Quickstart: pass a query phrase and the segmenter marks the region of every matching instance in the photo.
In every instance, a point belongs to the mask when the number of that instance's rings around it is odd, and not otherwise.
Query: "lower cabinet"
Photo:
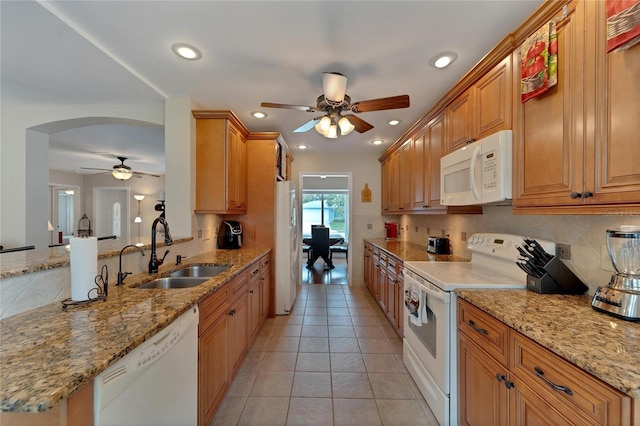
[[[228,388],[244,359],[250,344],[262,325],[265,318],[263,308],[263,298],[269,299],[268,282],[265,288],[260,279],[265,274],[269,277],[270,271],[269,253],[251,265],[201,302],[199,306],[200,310],[198,354],[198,425],[209,426]],[[267,291],[266,297],[261,291]],[[253,275],[253,271],[259,271]]]
[[[463,425],[631,425],[631,397],[615,389],[507,326],[491,316],[459,298],[458,303],[459,416],[459,422]]]

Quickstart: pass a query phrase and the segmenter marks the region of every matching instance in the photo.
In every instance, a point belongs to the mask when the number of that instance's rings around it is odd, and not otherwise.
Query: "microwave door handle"
[[[475,149],[472,155],[470,167],[470,186],[472,193],[477,201],[481,201],[480,196],[477,189],[475,179],[475,172],[476,162],[480,153],[481,147],[479,146],[475,148]]]

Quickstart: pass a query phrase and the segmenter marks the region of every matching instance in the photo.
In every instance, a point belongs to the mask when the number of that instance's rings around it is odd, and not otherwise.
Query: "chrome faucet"
[[[155,219],[152,225],[151,236],[151,256],[149,264],[149,273],[158,273],[158,267],[163,264],[165,258],[169,252],[167,249],[161,259],[159,259],[156,254],[156,228],[158,223],[162,224],[164,228],[165,240],[165,245],[169,245],[174,244],[170,233],[168,224],[164,216],[164,211],[160,216]]]
[[[128,245],[124,247],[123,247],[119,255],[119,269],[117,277],[117,281],[116,285],[118,286],[123,284],[125,279],[127,275],[133,274],[130,272],[122,272],[122,257],[123,253],[127,248],[132,247],[137,249],[141,252],[142,256],[145,256],[144,251],[139,247],[135,245]]]

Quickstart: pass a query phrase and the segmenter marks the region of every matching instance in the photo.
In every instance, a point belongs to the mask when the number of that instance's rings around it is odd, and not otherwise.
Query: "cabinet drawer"
[[[257,264],[249,266],[249,269],[242,272],[231,280],[227,285],[230,289],[230,298],[233,299],[237,296],[244,291],[246,292],[249,278],[251,272],[255,269],[257,269],[259,273],[259,268]]]
[[[544,396],[549,405],[560,412],[569,413],[573,421],[583,424],[617,425],[629,423],[631,398],[601,381],[583,370],[518,333],[514,331],[511,335],[512,355],[511,372],[536,392]]]
[[[199,307],[200,311],[199,330],[200,335],[212,324],[214,323],[221,314],[226,314],[230,305],[228,299],[228,286],[223,286],[200,303]]]
[[[505,366],[508,366],[508,335],[509,327],[486,313],[461,299],[458,299],[458,329],[466,335],[479,346]]]
[[[270,255],[266,255],[259,261],[260,265],[260,272],[262,272],[266,271],[270,269]]]

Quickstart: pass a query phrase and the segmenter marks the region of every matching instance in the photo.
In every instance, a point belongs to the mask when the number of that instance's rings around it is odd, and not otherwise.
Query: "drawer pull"
[[[476,331],[485,335],[488,335],[488,331],[486,329],[480,328],[476,326],[474,321],[472,320],[468,320],[468,324]]]
[[[569,388],[562,386],[557,385],[552,382],[545,377],[544,378],[544,373],[538,366],[534,367],[535,374],[544,381],[552,388],[556,390],[564,392],[568,395],[573,395],[573,393]]]
[[[496,377],[498,381],[499,382],[506,381],[506,377],[505,375],[497,374],[496,373]]]

